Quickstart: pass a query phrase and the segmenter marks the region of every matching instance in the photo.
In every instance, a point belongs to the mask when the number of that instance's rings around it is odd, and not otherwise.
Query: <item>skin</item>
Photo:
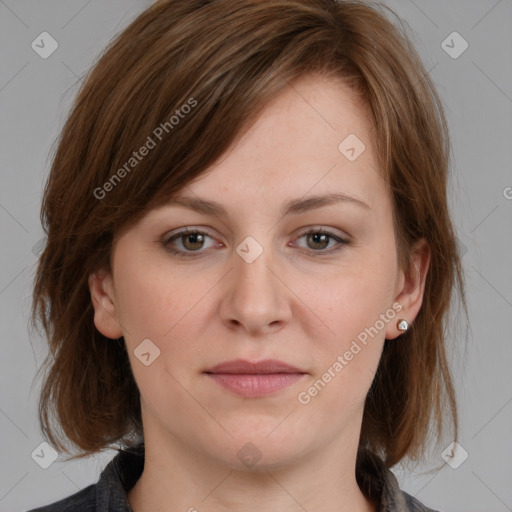
[[[301,511],[374,512],[378,506],[363,495],[355,480],[355,463],[365,398],[377,369],[385,338],[401,344],[396,323],[400,317],[412,322],[420,309],[430,257],[427,244],[422,240],[414,248],[410,273],[398,267],[392,218],[391,196],[379,173],[369,116],[357,96],[339,80],[314,75],[301,78],[275,98],[227,154],[182,191],[182,195],[222,203],[227,216],[208,215],[170,204],[153,210],[116,240],[112,255],[112,274],[102,268],[90,276],[89,283],[98,331],[113,339],[124,335],[135,379],[140,389],[146,451],[145,471],[128,494],[133,511]],[[254,361],[273,357],[308,372],[297,383],[265,398],[243,398],[225,390],[202,372],[216,364],[239,357]],[[349,349],[353,340],[397,302],[402,308],[306,406],[297,399]],[[349,194],[367,203],[368,209],[347,201],[283,217],[279,210],[286,201],[334,192]],[[186,226],[208,233],[202,241],[184,235],[168,245],[194,256],[189,258],[170,253],[161,242]],[[337,148],[349,134],[355,134],[367,147],[352,163]],[[254,237],[264,252],[249,264],[235,250],[247,236]],[[161,352],[149,366],[143,365],[133,352],[148,337]],[[261,457],[255,466],[247,467],[236,453],[250,441]],[[331,237],[318,239],[299,231],[308,227],[318,234],[319,227],[352,242],[344,246]]]

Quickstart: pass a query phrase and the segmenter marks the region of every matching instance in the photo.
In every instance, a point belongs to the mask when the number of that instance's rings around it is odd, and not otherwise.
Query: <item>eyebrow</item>
[[[370,211],[371,207],[363,201],[351,195],[343,193],[332,193],[324,195],[315,195],[304,198],[293,199],[284,204],[280,211],[283,217],[289,215],[295,215],[326,206],[342,203],[351,204],[358,206]],[[179,206],[190,209],[199,213],[223,217],[227,217],[227,212],[221,204],[214,201],[208,201],[203,199],[185,196],[177,196],[167,203],[168,206]]]

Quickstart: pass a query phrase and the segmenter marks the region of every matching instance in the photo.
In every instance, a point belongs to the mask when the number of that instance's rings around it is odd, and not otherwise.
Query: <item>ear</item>
[[[112,339],[116,339],[122,337],[123,333],[118,317],[116,302],[114,291],[113,280],[112,274],[103,268],[91,274],[88,279],[88,283],[92,302],[94,309],[94,323],[99,332],[105,336]]]
[[[398,290],[393,303],[401,304],[402,308],[392,322],[388,323],[386,330],[386,339],[395,339],[403,332],[398,329],[396,324],[399,319],[405,319],[410,325],[416,317],[422,305],[426,279],[431,257],[430,248],[426,240],[422,238],[413,245],[411,257],[411,263],[409,269],[401,269],[398,278]]]

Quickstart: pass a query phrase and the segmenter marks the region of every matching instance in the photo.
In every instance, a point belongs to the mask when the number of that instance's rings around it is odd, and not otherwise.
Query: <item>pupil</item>
[[[198,233],[193,233],[195,234],[189,234],[185,236],[185,244],[183,245],[189,249],[196,249],[200,248],[203,241],[202,239],[202,235]],[[191,244],[188,243],[189,239],[191,242]]]
[[[189,234],[185,236],[185,246],[189,249],[199,249],[203,242],[201,233],[195,233],[193,234]],[[323,248],[327,240],[327,235],[318,233],[310,235],[314,244],[320,244]]]
[[[324,245],[325,247],[326,238],[327,240],[327,235],[319,233],[318,233],[311,235],[313,239],[313,243],[316,244],[320,243],[321,245],[322,243],[322,249]],[[320,239],[324,238],[323,239],[323,240]]]

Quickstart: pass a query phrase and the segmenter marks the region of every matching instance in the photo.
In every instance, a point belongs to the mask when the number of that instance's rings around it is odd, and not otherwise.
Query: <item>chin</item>
[[[264,429],[264,433],[255,432],[248,429],[235,435],[222,445],[214,456],[222,461],[221,463],[234,470],[256,472],[273,471],[287,466],[296,461],[305,450],[304,439],[294,439],[286,429],[278,433],[275,422],[271,428]]]

